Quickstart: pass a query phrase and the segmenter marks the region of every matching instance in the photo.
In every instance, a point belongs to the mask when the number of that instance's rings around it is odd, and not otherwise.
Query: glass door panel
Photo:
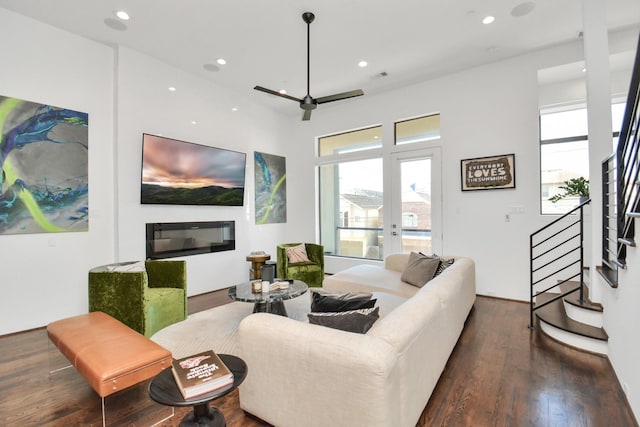
[[[423,150],[419,152],[399,153],[393,155],[393,201],[391,231],[394,252],[408,253],[412,251],[430,254],[441,250],[440,225],[440,194],[439,165],[439,150]]]

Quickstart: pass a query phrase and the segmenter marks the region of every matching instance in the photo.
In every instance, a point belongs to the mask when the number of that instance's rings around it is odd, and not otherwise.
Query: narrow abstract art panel
[[[0,178],[0,234],[15,234],[88,231],[88,113],[7,97],[0,96],[0,168],[2,172]]]
[[[278,223],[285,223],[287,218],[286,215],[286,166],[285,157],[262,153],[258,152],[254,152],[255,194],[255,220],[256,224]]]

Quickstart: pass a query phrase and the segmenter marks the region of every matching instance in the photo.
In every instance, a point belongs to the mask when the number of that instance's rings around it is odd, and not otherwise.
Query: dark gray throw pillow
[[[360,333],[366,333],[379,317],[379,307],[361,309],[335,313],[308,313],[309,323],[324,326],[349,332]]]
[[[439,258],[431,258],[415,252],[411,252],[406,266],[401,275],[401,280],[414,286],[420,287],[424,286],[427,282],[433,278],[439,266],[440,262]]]
[[[371,293],[361,292],[355,293],[351,292],[343,293],[328,293],[316,292],[315,290],[311,292],[311,312],[341,312],[366,308],[370,308],[374,307],[377,300],[375,299],[371,299],[372,295]]]

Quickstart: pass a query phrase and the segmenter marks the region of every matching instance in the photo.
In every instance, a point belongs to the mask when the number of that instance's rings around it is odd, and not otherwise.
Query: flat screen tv
[[[141,204],[199,205],[242,206],[244,197],[246,154],[239,152],[192,143],[149,134],[143,134],[142,155]]]

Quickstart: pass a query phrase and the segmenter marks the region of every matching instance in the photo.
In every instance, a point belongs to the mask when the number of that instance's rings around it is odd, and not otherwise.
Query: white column
[[[590,298],[595,301],[599,301],[602,293],[597,284],[602,282],[594,279],[596,273],[595,266],[601,264],[602,255],[601,250],[603,214],[602,209],[602,182],[601,163],[612,151],[611,92],[609,61],[608,36],[606,25],[606,0],[583,0],[583,19],[584,53],[586,69],[589,146],[591,214],[591,239],[592,243],[590,267],[591,278]]]

